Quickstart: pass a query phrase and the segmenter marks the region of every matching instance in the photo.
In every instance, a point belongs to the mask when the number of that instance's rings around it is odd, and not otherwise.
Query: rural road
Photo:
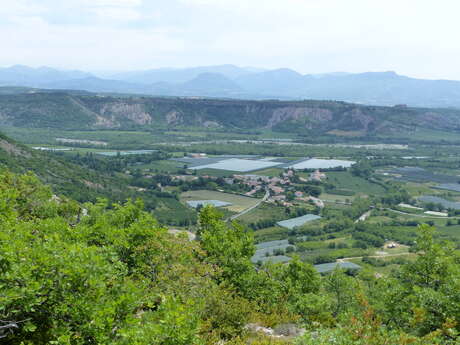
[[[227,221],[236,219],[241,216],[247,213],[256,208],[263,202],[267,200],[270,194],[268,189],[266,189],[266,192],[263,198],[256,204],[244,210],[243,211],[228,218]]]
[[[333,200],[321,199],[323,202],[330,203],[345,205],[352,205],[352,203],[341,201]]]

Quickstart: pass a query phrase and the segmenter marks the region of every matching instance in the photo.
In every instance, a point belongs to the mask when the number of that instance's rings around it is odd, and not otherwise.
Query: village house
[[[310,196],[309,199],[310,200],[314,203],[315,206],[322,208],[324,208],[325,205],[324,204],[323,200],[320,199],[312,196]]]
[[[174,175],[176,176],[172,176],[173,181],[174,180],[178,180],[186,182],[187,181],[193,181],[198,179],[199,178],[195,176],[185,175]]]
[[[326,175],[318,170],[315,170],[314,172],[310,174],[310,180],[315,181],[321,181],[321,180],[326,178]]]
[[[282,174],[282,176],[286,178],[293,177],[294,175],[294,171],[292,170],[288,170],[288,171]]]
[[[261,183],[257,181],[249,181],[245,183],[248,184],[246,185],[253,187],[257,186]]]
[[[205,153],[190,153],[189,152],[188,157],[195,158],[202,158],[207,157],[207,154]]]
[[[284,192],[285,191],[284,188],[279,187],[272,184],[270,184],[269,187],[269,189],[273,191],[276,194],[280,194]]]

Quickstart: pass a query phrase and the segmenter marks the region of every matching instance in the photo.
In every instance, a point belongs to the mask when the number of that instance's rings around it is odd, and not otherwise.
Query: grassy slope
[[[0,166],[8,169],[14,172],[23,173],[30,171],[34,173],[44,182],[53,186],[54,191],[59,194],[63,194],[79,201],[95,200],[99,196],[104,196],[111,197],[121,194],[125,182],[121,180],[116,181],[110,177],[102,176],[98,173],[64,161],[45,152],[37,151],[32,150],[0,134]]]

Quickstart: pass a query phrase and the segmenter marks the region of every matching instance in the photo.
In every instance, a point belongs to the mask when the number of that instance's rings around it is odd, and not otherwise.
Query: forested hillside
[[[333,101],[256,101],[176,98],[126,97],[87,95],[63,92],[31,92],[33,93],[0,94],[0,125],[20,127],[72,129],[127,129],[161,127],[198,126],[205,128],[253,129],[270,129],[281,132],[290,132],[311,133],[315,135],[340,131],[351,132],[355,135],[384,134],[396,132],[415,132],[421,129],[434,129],[452,131],[460,131],[460,111],[453,109],[435,109],[409,108],[404,106],[390,107],[367,106]]]
[[[3,171],[0,175],[0,300],[1,338],[7,344],[151,344],[179,345],[202,344],[312,344],[411,344],[457,344],[459,328],[460,259],[450,245],[434,243],[432,235],[434,230],[425,226],[420,228],[416,249],[418,256],[384,279],[364,271],[356,277],[337,270],[327,276],[320,276],[312,266],[295,259],[288,265],[268,264],[258,269],[249,261],[255,250],[252,235],[236,223],[226,224],[212,207],[205,207],[200,214],[199,240],[190,242],[186,236],[169,234],[142,208],[142,202],[129,202],[109,208],[106,202],[79,204],[72,200],[52,198],[52,191],[30,175],[22,176]],[[256,325],[275,327],[278,335],[255,333]]]
[[[96,157],[92,154],[78,155],[69,160],[50,153],[31,149],[5,136],[0,133],[0,169],[6,169],[18,173],[25,173],[30,172],[38,176],[41,181],[52,186],[53,193],[74,199],[80,202],[95,201],[99,198],[106,198],[111,202],[122,202],[130,198],[137,198],[141,195],[145,202],[146,208],[151,211],[158,209],[157,214],[163,220],[175,218],[176,222],[169,221],[173,224],[183,222],[189,222],[195,220],[195,215],[181,204],[173,194],[162,192],[153,182],[149,190],[143,190],[136,186],[136,177],[125,173],[126,158],[116,157],[106,160]],[[155,153],[146,159],[154,160],[158,157],[163,157],[161,153]],[[176,215],[179,210],[181,215]]]
[[[114,178],[68,162],[48,153],[31,149],[6,137],[0,133],[0,168],[7,168],[12,171],[19,173],[32,172],[38,176],[42,181],[53,186],[53,190],[58,194],[63,194],[80,201],[95,201],[97,197],[102,196],[117,200],[123,194],[123,181],[119,179],[115,180]]]

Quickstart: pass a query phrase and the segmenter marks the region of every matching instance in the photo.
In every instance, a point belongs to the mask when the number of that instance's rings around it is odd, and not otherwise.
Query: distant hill
[[[99,93],[113,93],[164,96],[183,96],[249,99],[269,99],[292,100],[310,99],[343,101],[371,105],[393,105],[404,104],[411,106],[439,108],[440,107],[460,107],[460,81],[417,79],[399,75],[394,72],[371,72],[355,74],[341,72],[303,75],[290,69],[265,70],[248,67],[243,68],[232,65],[221,65],[176,69],[168,68],[118,73],[109,76],[99,77],[80,71],[61,71],[47,67],[35,68],[24,66],[15,66],[7,68],[0,68],[0,86],[17,86],[37,88],[71,90],[81,90]]]
[[[0,126],[70,129],[78,130],[89,129],[141,129],[159,127],[198,126],[248,130],[267,129],[284,132],[292,132],[320,136],[325,134],[341,132],[345,135],[364,136],[396,133],[412,133],[421,129],[453,131],[460,132],[460,110],[448,109],[415,108],[403,106],[370,106],[334,101],[288,101],[266,100],[262,101],[184,98],[134,97],[121,97],[79,94],[63,92],[29,92],[13,94],[3,94],[0,90]],[[229,88],[234,85],[218,78],[214,80],[216,87]],[[200,86],[200,79],[189,86],[197,88]]]
[[[53,82],[46,83],[45,87],[52,89],[77,90],[83,90],[91,92],[114,93],[147,93],[148,91],[144,86],[128,82],[116,80],[98,78],[93,76],[83,78],[62,80]]]
[[[258,73],[254,73],[241,76],[236,79],[236,83],[240,85],[242,89],[249,91],[249,92],[268,95],[276,95],[285,98],[294,98],[299,97],[304,87],[305,79],[301,74],[289,69],[278,69],[276,70],[266,71]],[[303,97],[307,99],[311,97]]]
[[[115,74],[110,77],[113,79],[148,85],[160,82],[166,82],[174,84],[179,84],[187,82],[197,77],[201,74],[207,73],[220,74],[226,78],[233,79],[244,75],[263,71],[264,70],[253,68],[243,68],[232,65],[221,65],[217,66],[207,66],[187,68],[177,69],[169,68],[151,69],[153,70],[126,72]]]
[[[156,94],[172,96],[180,95],[181,96],[194,96],[198,95],[206,97],[218,97],[225,94],[226,96],[237,98],[245,95],[244,93],[237,83],[226,77],[221,74],[215,73],[202,73],[191,80],[180,84],[173,84],[164,82],[152,85],[149,94]]]
[[[40,87],[45,87],[49,84],[66,80],[81,79],[93,76],[89,73],[78,71],[63,71],[47,67],[33,68],[21,65],[16,65],[8,68],[0,68],[0,86],[17,86]]]

